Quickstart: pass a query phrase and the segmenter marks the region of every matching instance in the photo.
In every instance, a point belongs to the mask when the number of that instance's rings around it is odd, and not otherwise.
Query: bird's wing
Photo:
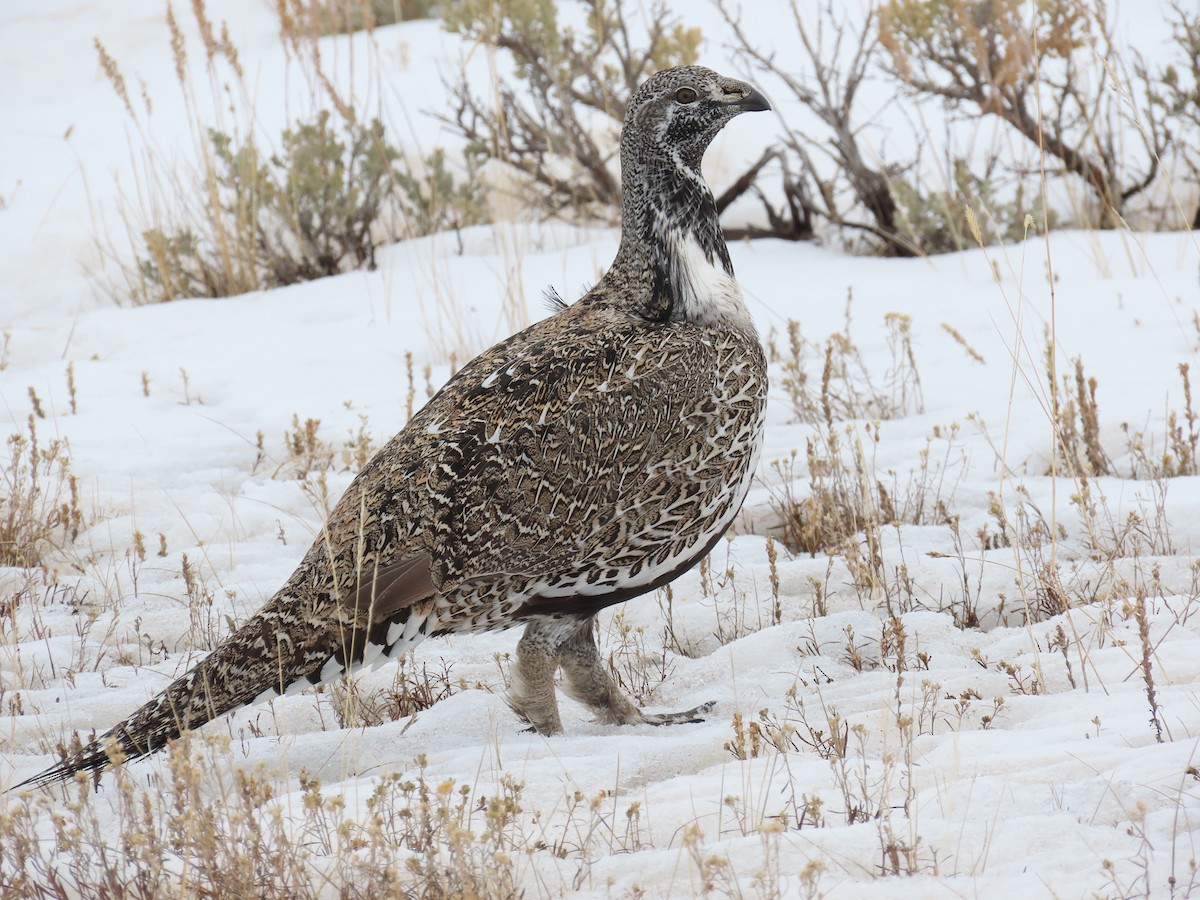
[[[437,589],[433,581],[430,555],[425,551],[418,551],[391,563],[376,566],[371,571],[362,573],[355,590],[344,593],[338,598],[356,618],[361,617],[370,622],[381,622],[389,619],[400,610],[433,595]]]
[[[714,423],[705,419],[704,400],[715,393],[713,362],[702,342],[682,339],[673,324],[648,331],[644,326],[624,333],[610,329],[597,341],[595,328],[560,329],[554,345],[517,344],[455,381],[452,417],[429,419],[425,430],[438,432],[425,439],[427,546],[435,583],[449,587],[467,580],[499,574],[549,577],[587,563],[605,546],[621,547],[622,534],[637,530],[653,519],[670,483],[677,486],[681,476],[658,466],[662,460],[677,455],[680,442],[702,442]],[[708,414],[714,419],[720,414],[714,403]]]
[[[665,323],[651,327],[611,311],[590,312],[573,307],[493,347],[458,372],[361,473],[331,515],[326,538],[314,544],[312,572],[338,573],[333,579],[347,589],[333,591],[343,611],[372,611],[369,621],[379,623],[426,598],[494,578],[544,580],[595,568],[603,562],[629,567],[669,536],[676,522],[698,517],[710,491],[726,477],[725,464],[705,442],[731,412],[714,399],[723,392],[713,345],[685,324]]]

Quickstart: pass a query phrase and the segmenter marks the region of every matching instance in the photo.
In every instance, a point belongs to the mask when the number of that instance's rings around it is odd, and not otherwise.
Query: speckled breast
[[[760,455],[767,384],[765,358],[755,335],[739,330],[674,326],[616,345],[601,371],[579,371],[538,414],[512,426],[490,420],[480,434],[499,437],[491,465],[508,475],[495,479],[494,505],[479,533],[507,532],[504,542],[527,564],[504,578],[467,579],[459,585],[441,619],[453,631],[460,616],[471,619],[470,628],[505,626],[532,616],[583,616],[661,586],[696,564],[725,533],[746,496]]]

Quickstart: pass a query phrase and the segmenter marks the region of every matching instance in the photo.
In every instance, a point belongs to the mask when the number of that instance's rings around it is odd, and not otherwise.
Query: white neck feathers
[[[721,266],[710,261],[693,234],[674,231],[668,239],[672,259],[671,272],[676,302],[673,316],[702,325],[753,330],[753,324],[738,284]]]

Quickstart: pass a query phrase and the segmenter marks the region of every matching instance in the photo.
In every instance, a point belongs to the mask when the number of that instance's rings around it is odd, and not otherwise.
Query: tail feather
[[[45,786],[73,779],[79,772],[98,772],[110,766],[113,751],[126,762],[139,759],[161,749],[185,732],[262,698],[336,680],[361,664],[377,665],[420,642],[432,629],[430,610],[401,609],[369,629],[351,632],[336,625],[322,629],[317,623],[330,618],[319,616],[297,617],[297,601],[277,596],[209,655],[134,714],[59,763],[15,786],[14,790],[31,786]]]
[[[310,629],[302,642],[293,640],[294,622],[281,622],[269,606],[250,619],[211,654],[129,717],[67,758],[15,787],[43,786],[72,779],[78,772],[96,772],[107,767],[112,759],[110,748],[126,761],[138,759],[163,748],[169,742],[219,716],[249,704],[265,693],[280,692],[322,665],[333,650]]]

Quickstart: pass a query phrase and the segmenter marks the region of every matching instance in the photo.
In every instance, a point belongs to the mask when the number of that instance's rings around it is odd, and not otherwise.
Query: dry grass
[[[617,611],[609,620],[607,632],[602,638],[601,646],[608,647],[607,663],[614,679],[622,690],[632,697],[639,706],[645,706],[652,702],[657,689],[672,678],[676,668],[672,655],[665,645],[656,647],[650,640],[646,626],[634,626],[627,623],[623,611]]]
[[[953,494],[965,467],[965,453],[958,445],[958,427],[938,428],[927,438],[916,468],[903,481],[895,472],[879,473],[875,464],[875,451],[883,436],[879,424],[857,427],[846,423],[835,429],[818,428],[818,433],[808,439],[804,469],[798,468],[798,454],[771,463],[778,481],[772,501],[781,538],[790,551],[813,554],[846,552],[846,541],[863,532],[869,541],[883,528],[904,525],[944,524],[950,519]]]
[[[853,295],[851,290],[846,298],[844,327],[819,343],[808,340],[801,334],[801,323],[789,319],[786,328],[786,348],[779,348],[779,337],[774,331],[768,340],[768,358],[780,368],[781,376],[778,383],[790,402],[796,421],[833,427],[835,420],[889,420],[923,412],[924,405],[921,382],[913,348],[912,321],[906,314],[890,313],[884,317],[887,349],[891,362],[881,374],[878,370],[880,361],[869,364],[851,335]]]
[[[0,470],[0,566],[32,567],[49,565],[51,556],[77,537],[88,521],[82,509],[78,482],[71,470],[69,446],[63,438],[43,439],[39,432],[36,396],[31,388],[35,412],[28,417],[24,432],[13,432],[7,439],[7,460]]]
[[[1061,388],[1051,394],[1056,398],[1055,411],[1057,419],[1054,429],[1056,440],[1057,463],[1061,471],[1072,477],[1083,479],[1112,474],[1112,464],[1100,443],[1099,407],[1097,397],[1098,383],[1095,378],[1085,376],[1082,358],[1077,356],[1072,362],[1073,375],[1063,374]],[[1053,379],[1056,369],[1053,362],[1054,346],[1047,343],[1047,377]]]
[[[481,682],[470,685],[463,679],[451,678],[451,665],[444,660],[432,667],[427,663],[422,663],[419,668],[409,655],[399,658],[391,685],[371,691],[364,691],[357,680],[350,678],[335,684],[332,689],[334,711],[340,728],[368,727],[413,716],[465,689],[488,690]]]
[[[1166,415],[1164,432],[1161,437],[1134,429],[1127,423],[1122,423],[1122,430],[1126,432],[1129,464],[1128,478],[1150,480],[1167,479],[1200,474],[1200,460],[1197,455],[1200,445],[1200,420],[1193,404],[1189,363],[1181,362],[1178,366],[1182,385],[1183,409],[1169,408]]]
[[[529,824],[520,807],[522,784],[506,776],[493,788],[478,789],[451,781],[432,781],[419,757],[411,775],[398,773],[378,780],[370,789],[360,817],[348,814],[343,797],[326,792],[318,781],[301,776],[298,794],[280,793],[278,781],[263,769],[233,771],[212,764],[212,755],[227,752],[227,739],[185,739],[168,749],[162,770],[146,790],[118,769],[104,805],[92,801],[86,778],[62,789],[59,799],[46,794],[21,799],[0,812],[0,869],[6,876],[0,897],[116,896],[142,898],[219,895],[300,898],[326,896],[330,890],[342,897],[413,896],[509,896],[515,892]],[[41,823],[51,824],[50,841],[42,839]]]

